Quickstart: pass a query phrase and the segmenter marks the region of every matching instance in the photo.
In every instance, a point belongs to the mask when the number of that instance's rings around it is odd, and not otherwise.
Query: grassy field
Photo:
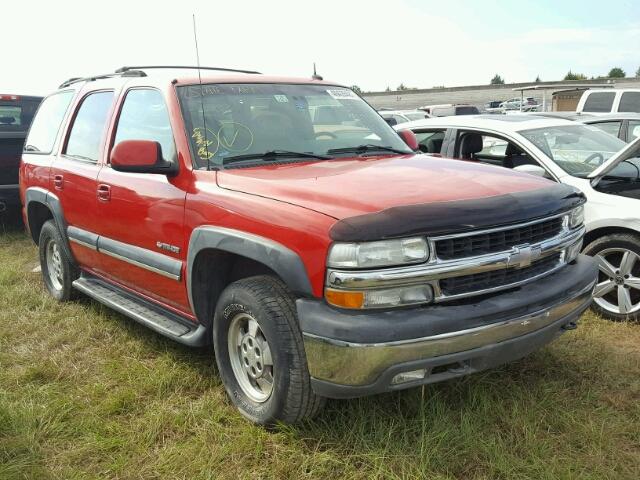
[[[268,432],[245,421],[228,402],[216,371],[211,351],[184,348],[87,299],[59,305],[44,293],[39,274],[30,272],[36,264],[36,249],[18,228],[0,228],[0,479],[123,479],[368,478],[491,479],[640,479],[640,324],[610,323],[587,313],[579,329],[565,335],[544,350],[514,364],[455,381],[377,397],[329,403],[322,415],[313,422]]]

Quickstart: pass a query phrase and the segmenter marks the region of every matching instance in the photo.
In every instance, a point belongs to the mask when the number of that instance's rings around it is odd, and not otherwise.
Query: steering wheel
[[[594,163],[598,165],[602,163],[604,160],[604,158],[602,154],[598,152],[595,152],[587,157],[585,160],[585,163],[594,164]],[[598,159],[599,157],[599,160],[595,161],[594,160]]]
[[[315,138],[326,136],[333,139],[337,139],[338,137],[334,134],[330,132],[326,131],[315,132]]]

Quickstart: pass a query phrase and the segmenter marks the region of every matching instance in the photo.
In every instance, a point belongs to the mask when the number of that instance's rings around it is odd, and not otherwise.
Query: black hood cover
[[[369,241],[411,236],[437,236],[526,222],[567,211],[586,202],[584,194],[575,188],[561,184],[554,184],[544,188],[477,199],[407,205],[390,208],[381,211],[343,219],[339,221],[331,228],[330,235],[333,240],[346,242]]]

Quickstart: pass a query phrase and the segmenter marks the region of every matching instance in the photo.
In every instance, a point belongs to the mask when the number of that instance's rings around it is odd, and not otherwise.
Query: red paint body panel
[[[374,212],[401,205],[475,199],[541,188],[549,185],[548,180],[492,166],[420,155],[405,155],[336,160],[254,168],[247,168],[221,171],[217,180],[221,187],[276,199],[303,206],[339,219],[361,214]]]
[[[85,247],[73,245],[73,252],[82,268],[94,271],[113,282],[153,300],[173,311],[195,318],[188,302],[186,261],[190,236],[195,228],[208,225],[234,229],[260,236],[281,244],[298,254],[304,264],[315,296],[323,297],[327,252],[331,242],[328,231],[340,219],[401,205],[471,199],[542,188],[548,185],[546,180],[495,167],[419,155],[364,157],[216,171],[193,170],[189,145],[174,85],[169,76],[151,77],[101,80],[87,83],[80,89],[71,111],[75,110],[80,98],[91,90],[113,88],[116,98],[105,138],[100,162],[96,165],[86,165],[60,156],[61,146],[52,156],[24,155],[21,170],[21,195],[29,187],[37,186],[55,192],[54,175],[63,174],[64,213],[68,224],[120,242],[165,255],[182,263],[182,278],[177,281]],[[111,152],[118,113],[128,88],[155,87],[163,93],[169,113],[179,164],[179,172],[174,176],[117,172],[110,167],[107,160]],[[300,83],[337,85],[331,82],[251,75],[227,75],[202,78],[205,83]],[[176,251],[163,251],[158,248],[158,241],[176,247]],[[183,78],[174,82],[180,85],[198,83],[196,78]],[[110,193],[98,201],[97,189],[103,185]],[[61,130],[68,135],[68,119]]]

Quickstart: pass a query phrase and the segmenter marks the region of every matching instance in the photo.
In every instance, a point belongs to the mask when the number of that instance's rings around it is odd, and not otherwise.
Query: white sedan
[[[629,145],[595,127],[565,120],[524,115],[478,115],[434,118],[397,125],[397,130],[412,130],[417,136],[420,150],[433,155],[492,164],[541,176],[576,187],[586,194],[585,221],[587,231],[583,252],[597,257],[600,265],[600,279],[594,294],[594,307],[605,316],[615,319],[640,319],[640,138]]]

